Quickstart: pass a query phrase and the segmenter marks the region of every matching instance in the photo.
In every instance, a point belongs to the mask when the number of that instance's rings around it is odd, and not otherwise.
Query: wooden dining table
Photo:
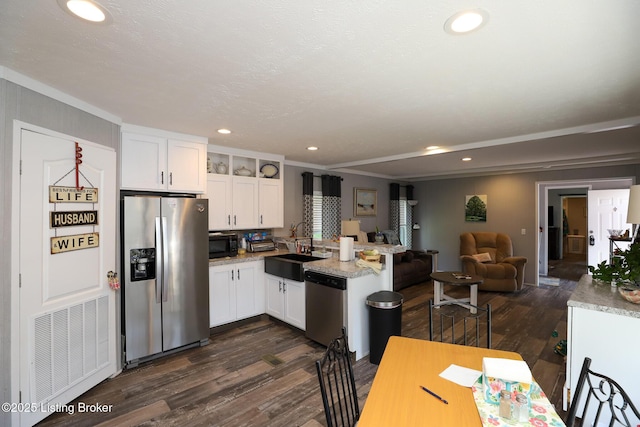
[[[490,357],[523,360],[519,353],[436,342],[403,337],[393,336],[389,339],[359,420],[358,427],[394,426],[463,426],[467,427],[482,426],[481,421],[471,388],[463,387],[438,375],[452,364],[481,371],[483,357]],[[422,385],[446,400],[448,405],[424,391]]]

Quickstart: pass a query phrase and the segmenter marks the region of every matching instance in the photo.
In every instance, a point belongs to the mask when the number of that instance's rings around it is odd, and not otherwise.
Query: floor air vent
[[[263,360],[272,366],[273,366],[275,367],[285,362],[283,360],[272,354],[267,354],[262,357]]]
[[[30,342],[34,362],[31,367],[31,378],[32,402],[41,402],[63,391],[76,382],[108,363],[108,296],[103,296],[98,298],[35,317],[33,322]]]

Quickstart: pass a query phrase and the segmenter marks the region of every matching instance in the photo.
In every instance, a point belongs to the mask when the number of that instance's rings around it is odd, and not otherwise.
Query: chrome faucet
[[[293,223],[290,229],[291,235],[290,237],[294,237],[293,238],[297,237],[297,234],[299,225],[303,224],[306,222],[302,221],[297,224],[298,225],[293,226]]]
[[[302,221],[300,222],[294,226],[292,225],[290,229],[291,234],[290,238],[297,238],[298,228],[301,224],[305,224],[307,222],[303,221]],[[310,236],[307,238],[311,241],[310,242],[308,249],[310,253],[313,249],[313,238],[314,237]],[[303,236],[306,237],[308,236]]]

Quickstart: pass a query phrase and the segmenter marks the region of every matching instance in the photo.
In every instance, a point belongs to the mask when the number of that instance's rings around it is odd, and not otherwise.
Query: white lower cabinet
[[[265,312],[264,264],[264,260],[221,265],[210,267],[209,272],[210,328],[261,314]]]
[[[614,379],[625,391],[636,405],[640,400],[640,378],[632,361],[640,352],[640,343],[637,332],[640,328],[640,307],[624,300],[618,293],[617,288],[593,283],[592,276],[584,274],[581,278],[568,302],[566,376],[563,399],[563,409],[568,411],[570,402],[576,392],[579,376],[585,357],[589,357],[592,361],[590,369]],[[589,415],[586,419],[593,420],[597,407],[592,400],[588,409]],[[581,395],[578,413],[582,412],[586,398],[586,389]],[[630,413],[629,425],[640,425],[640,419]],[[610,412],[607,404],[602,409],[601,419],[608,419]]]
[[[306,328],[305,307],[305,283],[282,278],[265,273],[266,301],[266,313],[291,325],[303,330]]]

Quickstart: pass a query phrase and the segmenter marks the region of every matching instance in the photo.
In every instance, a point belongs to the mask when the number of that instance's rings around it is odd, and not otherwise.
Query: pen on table
[[[423,386],[420,386],[421,389],[435,397],[445,404],[448,404],[447,400],[444,399],[435,393]]]

